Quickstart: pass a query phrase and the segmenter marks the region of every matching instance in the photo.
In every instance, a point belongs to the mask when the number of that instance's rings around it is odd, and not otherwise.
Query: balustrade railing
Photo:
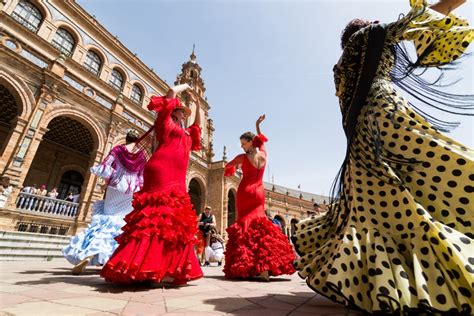
[[[79,203],[71,202],[63,200],[21,192],[18,197],[16,203],[16,207],[21,210],[23,210],[40,213],[44,215],[62,216],[72,218],[74,218],[79,208]]]

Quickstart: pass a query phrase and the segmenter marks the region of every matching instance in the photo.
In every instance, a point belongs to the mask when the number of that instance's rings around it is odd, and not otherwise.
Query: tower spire
[[[190,56],[190,61],[194,63],[196,62],[195,48],[195,44],[193,44],[192,54]]]
[[[190,59],[182,65],[181,73],[176,78],[175,84],[182,84],[187,83],[191,85],[196,93],[203,98],[205,98],[204,94],[206,89],[205,88],[204,82],[201,77],[201,72],[202,70],[199,64],[197,63],[195,49],[197,45],[193,44]]]

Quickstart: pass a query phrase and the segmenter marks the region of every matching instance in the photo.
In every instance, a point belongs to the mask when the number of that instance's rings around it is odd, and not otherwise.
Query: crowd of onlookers
[[[42,185],[38,188],[36,184],[31,185],[33,186],[26,186],[22,188],[21,192],[29,194],[38,196],[42,196],[54,199],[58,198],[59,193],[56,187],[54,187],[49,191],[47,190],[46,185]],[[78,202],[80,195],[79,193],[75,194],[72,192],[70,192],[62,199],[69,202]]]
[[[18,199],[16,205],[18,208],[53,213],[59,213],[62,215],[70,215],[74,213],[75,207],[69,207],[63,203],[57,203],[60,201],[64,201],[77,203],[81,195],[70,192],[62,198],[59,197],[59,193],[56,187],[54,187],[48,192],[46,185],[42,185],[38,188],[36,184],[24,186],[21,190],[22,195]]]
[[[49,198],[44,204],[47,209],[51,208],[55,204],[50,199],[58,199],[59,193],[56,187],[54,187],[49,191],[47,190],[46,185],[42,185],[38,188],[39,187],[35,184],[31,185],[28,185],[22,188],[20,192],[28,194],[33,196],[29,197],[25,196],[19,198],[17,202],[17,207],[29,209],[32,209],[38,201],[37,196]],[[8,176],[4,176],[1,178],[0,191],[0,208],[5,207],[6,202],[13,191],[13,187],[10,183],[10,179]],[[78,203],[80,197],[80,193],[69,192],[63,199],[65,201]]]

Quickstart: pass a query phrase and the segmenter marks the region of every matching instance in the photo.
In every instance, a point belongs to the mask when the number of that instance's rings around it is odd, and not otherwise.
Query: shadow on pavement
[[[249,297],[232,297],[209,299],[203,301],[203,303],[215,306],[215,310],[232,314],[253,315],[272,315],[273,312],[276,315],[298,315],[302,313],[305,315],[328,315],[332,314],[337,315],[347,315],[354,316],[363,314],[357,311],[350,309],[317,295],[306,292],[291,292],[287,294],[270,294],[261,296]],[[301,307],[305,311],[298,311]]]
[[[289,282],[293,281],[291,279],[275,277],[270,277],[270,281],[265,281],[259,278],[239,279],[228,279],[224,277],[226,276],[220,275],[204,275],[204,278],[209,279],[213,279],[225,281],[230,282],[240,282],[244,281],[251,282],[272,283],[281,282]]]
[[[18,285],[43,285],[59,283],[64,283],[94,287],[96,292],[104,293],[138,292],[159,289],[178,289],[184,287],[196,286],[192,284],[184,285],[177,285],[149,282],[141,282],[134,284],[114,284],[106,281],[100,277],[100,267],[90,267],[84,271],[81,275],[71,275],[71,269],[65,268],[59,268],[40,270],[29,270],[18,272],[20,274],[29,275],[33,275],[37,274],[46,275],[38,279],[32,280],[18,281],[13,284]]]

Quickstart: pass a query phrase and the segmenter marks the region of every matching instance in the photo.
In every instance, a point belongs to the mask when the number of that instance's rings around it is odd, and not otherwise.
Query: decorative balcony
[[[21,192],[19,195],[16,202],[16,206],[18,210],[34,213],[40,214],[46,216],[57,217],[61,217],[70,219],[74,219],[76,215],[79,208],[79,203],[71,202],[53,198],[25,193]]]

